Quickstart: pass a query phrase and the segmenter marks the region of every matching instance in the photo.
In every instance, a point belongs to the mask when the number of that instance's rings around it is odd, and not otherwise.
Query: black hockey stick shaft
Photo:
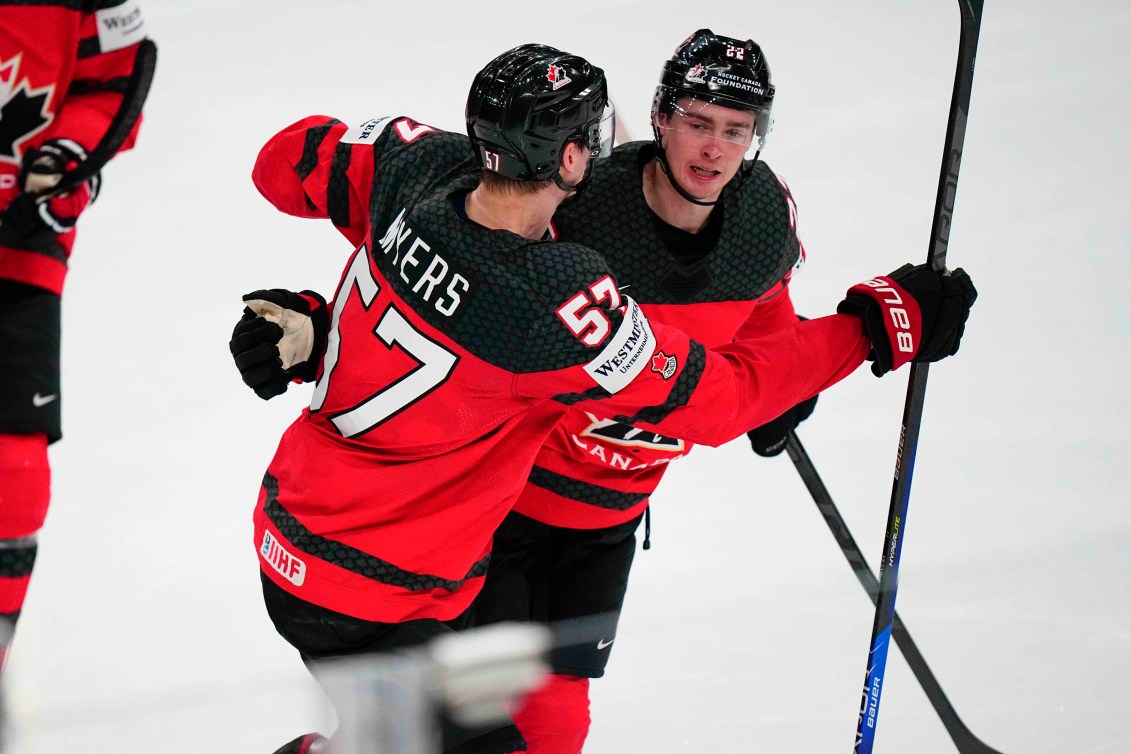
[[[124,92],[122,101],[103,136],[83,161],[75,169],[64,175],[58,184],[43,194],[43,198],[62,193],[97,174],[121,148],[136,124],[140,116],[155,73],[157,50],[155,43],[147,38],[139,42],[133,68]]]
[[[123,93],[123,98],[105,133],[83,161],[73,170],[63,175],[56,185],[34,195],[36,203],[41,203],[56,195],[61,194],[98,174],[121,148],[138,121],[152,82],[156,66],[157,50],[155,43],[148,38],[141,41],[135,54],[135,62]]]
[[[894,619],[899,566],[928,375],[928,364],[912,363],[896,457],[895,471],[879,574],[879,591],[872,631],[854,749],[854,754],[872,754],[887,656]],[[958,176],[964,142],[977,46],[984,0],[959,0],[961,16],[960,44],[939,182],[935,205],[927,263],[932,269],[941,270],[945,267]]]
[[[878,602],[879,582],[867,564],[864,556],[796,433],[792,431],[787,434],[786,450],[825,521],[861,584],[874,603]],[[960,754],[1002,754],[983,742],[968,729],[947,697],[897,612],[893,620],[893,635],[895,643],[904,656],[909,666],[947,730]]]

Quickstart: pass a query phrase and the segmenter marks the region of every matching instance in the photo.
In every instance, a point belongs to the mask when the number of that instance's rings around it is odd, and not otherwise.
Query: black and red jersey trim
[[[706,364],[706,356],[705,347],[697,341],[691,340],[684,368],[674,383],[666,401],[661,405],[646,407],[631,416],[620,415],[613,418],[620,423],[635,424],[639,422],[660,423],[676,409],[687,405],[703,374]]]
[[[327,185],[327,211],[332,222],[337,227],[347,229],[350,225],[350,185],[347,173],[350,166],[352,155],[351,145],[347,143],[339,143],[336,148],[332,157]]]
[[[628,493],[589,483],[560,474],[541,467],[534,466],[528,479],[530,483],[562,497],[612,510],[628,510],[650,497],[647,493]]]
[[[412,572],[350,546],[334,541],[311,532],[278,502],[278,480],[268,472],[262,481],[265,492],[264,512],[283,538],[297,549],[350,572],[384,584],[415,591],[420,590],[442,589],[452,592],[458,590],[466,581],[486,574],[490,556],[486,556],[475,563],[463,578],[456,580]]]
[[[336,119],[330,119],[323,125],[309,129],[305,136],[303,151],[299,161],[295,167],[295,171],[300,179],[305,180],[318,165],[318,148],[333,126],[341,122]]]

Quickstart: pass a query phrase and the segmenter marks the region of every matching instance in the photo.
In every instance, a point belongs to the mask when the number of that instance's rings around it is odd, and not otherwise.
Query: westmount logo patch
[[[618,329],[598,356],[584,367],[598,384],[612,394],[621,390],[646,368],[655,349],[655,338],[648,321],[634,300],[625,297],[626,310]]]
[[[271,567],[296,586],[300,586],[304,583],[306,571],[306,563],[285,549],[279,541],[273,537],[269,531],[264,531],[263,541],[259,551],[261,556]]]

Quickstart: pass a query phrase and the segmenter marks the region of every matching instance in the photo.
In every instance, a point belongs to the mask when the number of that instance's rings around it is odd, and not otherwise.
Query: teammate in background
[[[757,156],[770,129],[774,91],[768,66],[759,45],[701,29],[683,41],[663,67],[652,105],[653,140],[620,145],[610,158],[596,163],[588,190],[562,206],[554,218],[561,239],[583,244],[603,254],[618,282],[627,289],[651,321],[674,325],[708,347],[779,331],[798,323],[788,289],[791,273],[805,256],[795,230],[796,210],[786,185]],[[546,440],[518,502],[495,535],[490,570],[474,608],[476,624],[533,620],[551,622],[587,617],[601,626],[600,635],[583,644],[558,648],[551,657],[554,673],[542,688],[526,697],[514,717],[533,754],[574,754],[582,749],[589,727],[589,679],[603,676],[610,655],[636,545],[635,533],[669,462],[688,454],[692,443],[619,422],[580,406],[569,412]],[[748,434],[756,452],[764,456],[781,453],[786,433],[813,411],[816,395]]]
[[[942,275],[918,267],[853,287],[843,305],[847,311],[711,350],[671,327],[650,322],[620,289],[601,256],[578,244],[554,242],[550,221],[560,202],[583,187],[594,160],[610,142],[611,115],[603,72],[580,58],[541,45],[524,45],[500,55],[474,77],[466,108],[468,137],[444,132],[402,116],[371,120],[353,128],[326,116],[307,117],[270,138],[257,158],[252,178],[266,198],[289,215],[330,219],[355,247],[331,305],[311,291],[263,290],[245,296],[248,308],[232,334],[231,350],[245,382],[265,399],[284,392],[291,380],[315,381],[311,404],[285,433],[264,477],[253,521],[266,606],[278,632],[307,660],[403,649],[463,626],[487,571],[492,535],[517,498],[542,444],[569,406],[583,403],[596,413],[717,446],[782,413],[857,369],[872,352],[879,374],[914,359],[933,361],[954,353],[975,292],[966,274]],[[470,729],[448,722],[442,729],[445,752],[512,752],[526,747],[515,726]],[[315,752],[326,739],[307,733],[278,751]],[[908,317],[898,332],[883,325],[895,310]]]
[[[78,217],[98,193],[98,175],[45,201],[37,201],[36,193],[49,191],[99,143],[122,103],[125,84],[133,70],[138,44],[146,36],[140,10],[135,0],[97,0],[88,3],[0,1],[0,659],[2,663],[24,601],[36,554],[36,536],[45,519],[51,493],[47,446],[61,438],[60,344],[61,295]],[[132,148],[137,125],[121,148]]]
[[[562,240],[584,244],[603,254],[615,277],[652,321],[672,324],[708,348],[793,327],[797,320],[788,286],[792,271],[805,257],[796,233],[796,209],[786,186],[758,156],[769,132],[775,91],[766,60],[758,44],[700,30],[683,41],[663,67],[652,106],[653,140],[630,142],[596,165],[587,191],[561,207],[553,219]],[[603,676],[610,655],[636,546],[636,532],[669,462],[688,454],[692,443],[618,422],[580,406],[569,413],[545,442],[519,500],[495,535],[490,569],[474,608],[476,624],[518,621],[556,622],[587,617],[602,633],[589,642],[556,649],[551,657],[554,675],[522,702],[514,718],[532,754],[577,754],[589,732],[589,679]],[[762,456],[775,456],[784,449],[786,433],[812,413],[815,395],[749,434],[753,449]]]

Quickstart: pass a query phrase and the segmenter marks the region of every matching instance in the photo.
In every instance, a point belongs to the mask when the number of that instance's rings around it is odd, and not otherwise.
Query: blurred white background
[[[472,74],[494,55],[520,42],[541,41],[585,56],[606,69],[623,124],[642,139],[659,67],[678,42],[700,26],[761,43],[778,85],[774,130],[762,156],[791,184],[810,261],[793,286],[798,309],[811,317],[830,313],[849,285],[926,255],[958,42],[958,6],[953,0],[802,0],[780,3],[607,0],[601,4],[220,0],[147,0],[143,6],[161,57],[139,145],[105,170],[104,195],[82,221],[64,304],[65,440],[53,447],[54,497],[7,676],[13,752],[269,752],[297,734],[333,723],[296,653],[275,634],[262,608],[250,520],[259,481],[279,435],[309,397],[303,388],[264,404],[241,384],[226,347],[242,293],[259,287],[333,288],[349,250],[331,225],[283,217],[258,196],[248,177],[258,147],[278,128],[311,113],[353,121],[399,112],[458,131]],[[1131,99],[1123,50],[1131,29],[1131,7],[1113,1],[989,0],[986,7],[948,262],[968,268],[981,291],[959,357],[932,369],[903,551],[898,610],[962,718],[981,739],[1008,754],[1131,753],[1131,495],[1127,493],[1129,332],[1125,294],[1129,252],[1127,124]],[[586,752],[849,752],[874,612],[787,458],[758,459],[742,439],[720,449],[700,449],[670,472],[653,505],[652,551],[639,554],[608,677],[593,684],[593,727]],[[907,373],[878,380],[863,370],[827,393],[799,433],[871,564],[879,560]],[[892,650],[878,726],[876,752],[947,753],[955,748],[899,654]]]

